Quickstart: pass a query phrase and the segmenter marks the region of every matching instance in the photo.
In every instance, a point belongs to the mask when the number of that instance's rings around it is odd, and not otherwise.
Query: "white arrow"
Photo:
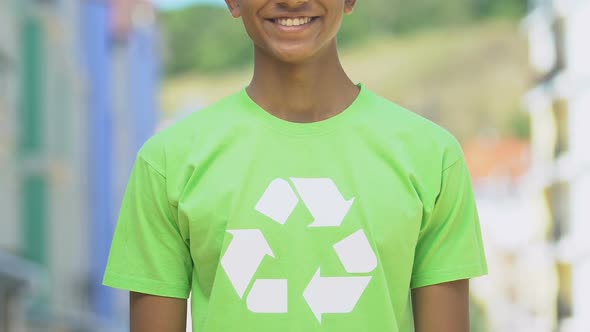
[[[349,273],[368,273],[374,270],[377,266],[377,258],[364,231],[361,229],[337,243],[333,246],[345,269]]]
[[[318,269],[310,282],[304,292],[304,297],[314,314],[320,323],[322,322],[322,314],[329,313],[348,313],[352,311],[372,278],[370,276],[354,277],[320,277],[320,269]]]
[[[255,207],[256,210],[272,219],[273,220],[284,225],[298,203],[298,199],[290,185],[286,180],[278,178],[272,181],[265,191]]]
[[[220,263],[241,299],[242,298],[252,278],[266,255],[275,257],[273,252],[267,241],[261,231],[257,229],[251,229],[249,230],[228,230],[229,233],[233,234],[233,238],[226,251]]]
[[[259,313],[288,313],[288,280],[284,279],[256,279],[249,293],[247,300],[247,306],[252,312]]]
[[[344,218],[348,212],[355,199],[345,200],[332,180],[328,178],[291,178],[301,198],[314,218],[314,222],[308,226],[313,227],[321,227],[340,226]]]

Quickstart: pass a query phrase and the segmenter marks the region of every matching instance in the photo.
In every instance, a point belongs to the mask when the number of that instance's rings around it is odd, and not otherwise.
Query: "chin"
[[[312,56],[306,54],[290,53],[284,53],[282,54],[278,54],[274,57],[278,60],[285,63],[292,64],[301,64],[307,62],[311,59],[312,59]]]
[[[292,64],[299,64],[307,62],[318,56],[320,52],[312,48],[308,47],[302,47],[299,45],[295,47],[289,47],[273,48],[271,54],[274,58],[282,62]]]

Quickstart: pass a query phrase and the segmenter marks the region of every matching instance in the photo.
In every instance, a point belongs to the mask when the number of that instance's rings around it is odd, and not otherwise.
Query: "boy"
[[[260,331],[312,331],[431,332],[468,332],[468,278],[487,273],[476,209],[466,166],[459,144],[450,134],[428,121],[370,92],[365,86],[353,84],[340,65],[335,40],[343,15],[352,12],[356,0],[225,0],[233,17],[240,17],[255,46],[255,67],[251,85],[153,136],[140,150],[126,193],[104,281],[109,286],[130,290],[131,331],[184,332],[187,297],[192,290],[193,331],[206,332]]]

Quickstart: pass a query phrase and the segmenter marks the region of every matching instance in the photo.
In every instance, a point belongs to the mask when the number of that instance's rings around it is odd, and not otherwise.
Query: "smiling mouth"
[[[270,19],[268,20],[278,25],[286,27],[294,27],[309,24],[317,19],[317,17],[298,17],[294,18],[282,18]]]

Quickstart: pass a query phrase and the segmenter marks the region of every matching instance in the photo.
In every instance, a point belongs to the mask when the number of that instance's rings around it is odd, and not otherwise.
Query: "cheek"
[[[326,17],[326,29],[324,32],[328,37],[328,39],[331,39],[335,37],[340,29],[340,27],[342,23],[342,15],[331,15],[328,17]]]
[[[260,45],[262,41],[261,35],[261,31],[263,27],[259,25],[254,21],[250,19],[251,20],[243,20],[243,24],[246,31],[250,38],[254,43],[255,44]]]

